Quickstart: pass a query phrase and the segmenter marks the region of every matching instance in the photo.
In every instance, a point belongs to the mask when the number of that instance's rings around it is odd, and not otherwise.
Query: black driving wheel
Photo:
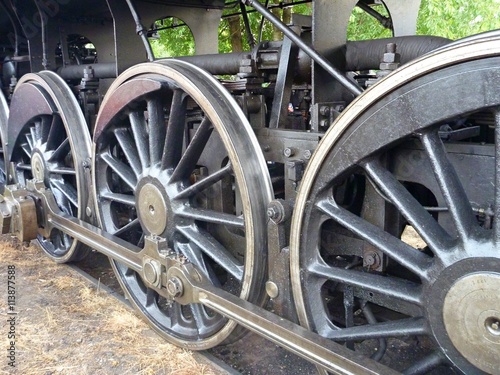
[[[8,163],[9,183],[15,183],[24,186],[27,180],[36,179],[43,182],[47,188],[51,190],[60,209],[66,214],[88,222],[93,222],[92,209],[89,203],[91,141],[88,128],[80,108],[71,90],[63,80],[53,72],[44,72],[37,74],[26,74],[18,83],[11,102],[7,133],[8,141],[7,159]],[[57,230],[53,230],[49,239],[38,235],[37,242],[51,259],[61,263],[80,260],[88,254],[88,248],[69,236]]]
[[[267,168],[249,124],[233,99],[213,77],[191,65],[176,61],[139,65],[127,71],[113,84],[101,108],[95,134],[94,178],[101,223],[105,230],[140,248],[144,247],[146,237],[162,239],[180,257],[192,262],[213,284],[254,303],[262,304],[264,297],[266,238],[266,207],[272,196]],[[195,349],[206,349],[243,332],[234,323],[198,304],[183,306],[168,301],[150,286],[152,281],[112,259],[112,265],[123,288],[133,303],[158,332],[175,344]]]
[[[467,373],[498,373],[500,346],[500,219],[500,176],[497,169],[500,164],[500,59],[499,37],[490,35],[471,43],[467,42],[443,49],[408,65],[373,87],[352,104],[326,134],[309,165],[300,189],[292,225],[291,264],[295,300],[301,323],[318,333],[408,374],[456,372]],[[406,235],[412,227],[418,243],[409,241]]]

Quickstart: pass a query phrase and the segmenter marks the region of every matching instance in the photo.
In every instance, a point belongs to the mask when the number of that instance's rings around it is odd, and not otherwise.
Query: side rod
[[[323,337],[264,309],[252,304],[210,284],[206,284],[197,288],[198,302],[237,322],[246,328],[262,336],[278,345],[334,374],[351,375],[378,374],[392,375],[398,373],[391,369],[369,358],[352,351],[337,343]]]
[[[254,8],[265,18],[282,32],[301,49],[314,61],[337,80],[342,85],[354,95],[356,96],[360,95],[363,91],[358,85],[347,78],[323,56],[305,42],[295,33],[258,1],[252,0],[240,0],[245,4]]]

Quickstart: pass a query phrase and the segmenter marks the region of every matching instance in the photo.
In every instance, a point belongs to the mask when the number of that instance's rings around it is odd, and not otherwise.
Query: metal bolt
[[[492,323],[491,326],[492,329],[498,331],[500,328],[500,322],[497,321],[497,322]]]
[[[267,214],[270,219],[274,220],[279,218],[280,214],[279,210],[275,207],[269,207],[267,211]]]
[[[279,294],[279,289],[277,285],[273,282],[271,281],[267,281],[266,284],[266,291],[270,298],[277,298]]]
[[[88,205],[86,208],[86,215],[89,217],[93,216],[92,215],[92,210]]]
[[[322,116],[329,116],[330,112],[330,107],[328,106],[321,106],[319,111]]]
[[[307,160],[309,160],[311,158],[312,154],[313,153],[309,150],[305,150],[303,156],[304,154],[304,158]]]
[[[167,285],[167,290],[170,295],[174,298],[181,297],[183,294],[183,286],[182,282],[179,278],[175,277],[173,277],[168,280]]]
[[[284,156],[286,157],[290,157],[294,156],[295,152],[292,148],[288,148],[288,147],[284,149]]]
[[[291,209],[287,209],[288,207],[285,203],[284,201],[279,200],[275,200],[270,202],[268,207],[267,214],[270,219],[276,224],[279,224],[286,220],[291,214]]]
[[[373,252],[369,252],[364,255],[364,265],[370,267],[374,266],[372,267],[377,268],[380,263],[380,259],[377,253]]]

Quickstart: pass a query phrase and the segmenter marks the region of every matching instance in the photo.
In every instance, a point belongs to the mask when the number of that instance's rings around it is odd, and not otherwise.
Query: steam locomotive
[[[272,11],[308,1],[282,2],[203,0],[0,0],[0,117],[2,198],[0,208],[2,233],[13,233],[22,241],[34,241],[55,263],[82,260],[92,249],[107,255],[126,295],[143,318],[170,343],[198,351],[243,338],[250,329],[316,364],[320,373],[353,374],[500,373],[500,221],[499,137],[500,133],[500,31],[491,31],[453,42],[444,38],[414,35],[421,0],[312,0],[309,16],[293,14],[286,24]],[[190,56],[156,58],[149,41],[157,34],[174,28],[161,26],[167,17],[179,19],[193,34],[196,54]],[[248,51],[218,54],[219,25],[228,7],[240,18],[250,46]],[[345,32],[355,6],[391,31],[393,37],[349,42]],[[282,41],[263,41],[252,35],[249,12],[256,12],[284,35]],[[396,360],[395,339],[416,347],[410,366]],[[382,3],[388,16],[377,11]]]

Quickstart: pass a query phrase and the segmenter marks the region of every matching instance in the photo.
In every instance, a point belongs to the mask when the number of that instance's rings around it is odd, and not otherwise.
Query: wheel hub
[[[467,275],[456,281],[451,287],[445,297],[443,311],[444,324],[449,337],[456,348],[467,360],[485,372],[492,373],[498,370],[498,365],[500,349],[500,299],[498,294],[500,290],[500,274],[493,272],[482,272]]]
[[[141,222],[147,231],[154,235],[160,235],[167,229],[168,213],[167,201],[164,194],[162,192],[155,184],[148,182],[141,187],[138,195],[137,202],[138,212]]]
[[[37,180],[45,182],[46,168],[45,162],[43,156],[38,153],[39,152],[34,152],[31,159],[31,164],[33,177]]]

